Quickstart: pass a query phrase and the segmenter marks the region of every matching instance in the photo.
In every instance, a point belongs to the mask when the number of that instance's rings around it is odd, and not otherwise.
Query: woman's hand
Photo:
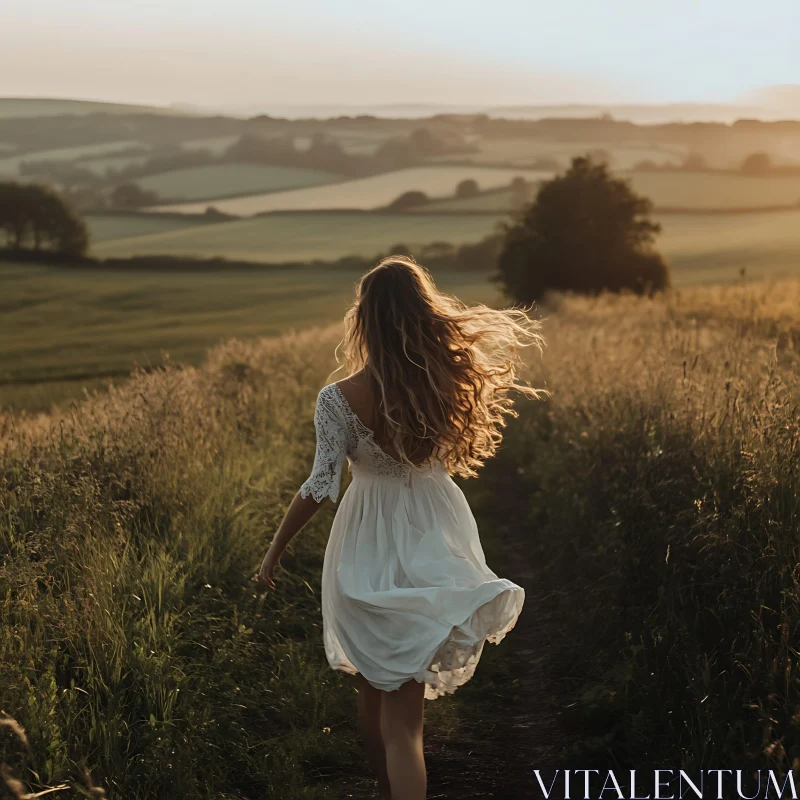
[[[281,557],[293,538],[299,531],[314,515],[321,505],[310,496],[303,498],[298,491],[294,497],[285,515],[265,556],[258,575],[254,576],[258,583],[260,588],[275,589],[275,584],[273,578],[274,571],[280,564]]]
[[[280,563],[280,556],[275,553],[271,546],[265,556],[260,569],[257,579],[259,585],[263,588],[265,587],[272,590],[276,588],[272,577],[275,569]]]

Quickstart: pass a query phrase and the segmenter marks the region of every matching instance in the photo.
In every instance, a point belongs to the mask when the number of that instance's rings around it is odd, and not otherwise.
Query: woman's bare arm
[[[324,501],[318,503],[310,496],[303,498],[298,490],[293,498],[279,526],[275,536],[263,560],[258,577],[258,581],[261,586],[271,589],[275,588],[273,577],[274,570],[280,564],[280,559],[290,542],[316,513]]]

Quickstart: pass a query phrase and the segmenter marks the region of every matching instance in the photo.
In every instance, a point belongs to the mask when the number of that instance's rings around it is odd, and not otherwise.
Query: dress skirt
[[[498,643],[514,627],[524,602],[524,589],[498,576],[487,566],[475,520],[462,492],[440,463],[415,469],[406,477],[380,475],[353,467],[353,479],[339,503],[325,554],[322,581],[323,634],[326,656],[331,667],[352,674],[360,673],[374,688],[392,692],[411,679],[426,684],[425,699],[433,699],[453,692],[472,677],[486,642]]]

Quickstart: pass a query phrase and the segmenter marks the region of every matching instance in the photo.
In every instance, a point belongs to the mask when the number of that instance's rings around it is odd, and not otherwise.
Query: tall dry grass
[[[351,727],[351,688],[326,666],[320,642],[319,573],[331,512],[324,513],[298,540],[279,593],[263,596],[250,580],[290,496],[311,465],[314,439],[311,417],[316,392],[329,373],[337,329],[260,342],[232,342],[211,352],[202,368],[174,366],[144,375],[56,416],[4,419],[0,452],[0,709],[25,727],[29,748],[0,725],[0,759],[29,792],[65,785],[85,796],[87,774],[111,796],[130,798],[322,798],[368,786]],[[478,513],[524,538],[551,589],[547,609],[563,621],[563,635],[539,644],[571,715],[577,763],[741,764],[790,764],[800,718],[800,681],[796,645],[800,631],[798,464],[800,285],[784,284],[683,290],[660,297],[557,298],[545,311],[545,356],[530,363],[532,383],[553,393],[545,402],[522,402],[499,455],[480,479],[464,485]]]
[[[800,752],[800,282],[682,290],[649,300],[629,296],[556,299],[546,313],[545,333],[549,346],[541,363],[532,364],[534,381],[553,392],[546,402],[521,406],[522,415],[510,431],[504,451],[487,472],[483,499],[505,510],[500,517],[527,538],[551,593],[545,609],[559,621],[562,635],[540,645],[549,660],[573,734],[574,765],[745,767],[763,765],[787,768]]]
[[[350,692],[326,666],[320,648],[318,578],[329,518],[326,513],[299,539],[280,593],[264,598],[251,579],[290,496],[309,468],[314,446],[312,415],[316,392],[331,369],[337,330],[251,343],[232,342],[211,352],[205,365],[197,369],[174,366],[149,374],[137,374],[127,383],[57,416],[5,420],[0,453],[0,707],[26,728],[30,749],[21,748],[0,730],[0,758],[33,792],[61,783],[84,788],[84,768],[113,796],[132,798],[183,797],[325,798],[342,772],[358,758],[351,730]]]

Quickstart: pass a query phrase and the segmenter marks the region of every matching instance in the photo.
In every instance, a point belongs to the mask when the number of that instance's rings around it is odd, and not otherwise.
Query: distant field
[[[133,147],[139,147],[143,146],[141,142],[130,140],[120,140],[109,142],[39,151],[21,153],[11,157],[0,159],[0,176],[15,176],[19,174],[19,165],[23,162],[33,162],[56,161],[71,162],[87,156],[111,154]]]
[[[166,200],[206,200],[265,192],[271,192],[302,187],[314,187],[341,181],[341,176],[332,173],[296,167],[286,167],[236,163],[225,163],[173,170],[137,179],[136,183],[146,190],[154,191]],[[216,206],[221,208],[221,204],[214,202]]]
[[[494,163],[507,163],[511,165],[527,165],[539,158],[556,158],[562,167],[568,166],[572,158],[592,150],[606,150],[610,156],[610,165],[613,169],[624,170],[629,169],[641,161],[649,160],[659,164],[679,164],[683,158],[683,153],[676,149],[669,149],[646,143],[611,144],[603,142],[570,142],[542,140],[532,138],[500,139],[487,138],[474,142],[480,149],[479,153],[438,157],[434,160],[439,162],[467,160],[477,164]]]
[[[83,169],[87,169],[99,177],[105,177],[109,171],[119,172],[129,167],[135,166],[139,166],[147,162],[150,156],[145,154],[140,155],[114,156],[86,159],[76,163],[76,165]]]
[[[196,363],[203,357],[206,348],[226,339],[264,336],[339,320],[353,297],[357,273],[340,270],[266,270],[262,272],[222,272],[209,274],[84,271],[0,263],[0,280],[4,288],[0,318],[0,406],[40,408],[80,395],[82,384],[101,388],[112,375],[122,380],[136,362],[141,365],[162,363],[164,350],[175,360]],[[437,278],[441,287],[471,301],[495,301],[497,292],[481,275],[446,273]]]
[[[317,213],[277,214],[249,219],[203,225],[200,229],[191,222],[187,228],[178,229],[174,219],[164,220],[164,229],[150,232],[141,227],[141,217],[117,218],[117,222],[106,222],[94,251],[99,256],[123,256],[151,254],[187,255],[200,257],[223,256],[232,259],[267,262],[322,259],[331,260],[348,255],[371,257],[399,243],[412,247],[442,241],[458,244],[477,241],[492,232],[501,215],[496,217],[486,216],[387,214],[321,212]],[[106,234],[114,225],[118,239]]]
[[[95,243],[132,239],[165,232],[179,230],[206,224],[201,218],[193,217],[165,217],[132,213],[128,214],[84,214],[84,219],[89,229],[91,242]]]
[[[239,137],[235,135],[215,137],[208,138],[188,140],[181,143],[181,148],[185,150],[207,150],[217,155],[221,154],[232,144],[237,141]]]
[[[682,285],[711,282],[725,282],[736,278],[740,269],[744,268],[748,277],[776,278],[800,276],[800,209],[779,212],[744,214],[697,215],[672,214],[659,217],[664,232],[659,239],[659,246],[672,264],[675,282]]]
[[[0,118],[15,118],[49,116],[64,114],[69,114],[82,116],[96,113],[111,114],[155,114],[169,116],[191,116],[188,112],[162,107],[60,99],[16,98],[0,98]]]
[[[492,214],[422,213],[397,214],[346,212],[276,214],[228,222],[203,224],[202,218],[160,217],[147,215],[91,216],[89,222],[95,244],[93,251],[100,256],[125,257],[135,255],[182,255],[198,257],[223,256],[227,258],[261,262],[332,260],[351,254],[370,258],[398,243],[414,248],[437,241],[458,244],[477,241],[495,230],[498,223],[509,216],[501,212]],[[783,274],[800,274],[800,209],[774,212],[714,214],[656,214],[664,229],[657,244],[671,261],[677,283],[685,283],[734,279],[743,266],[751,274],[776,277]]]
[[[477,196],[465,198],[450,198],[442,200],[436,200],[429,204],[415,208],[413,211],[421,215],[439,212],[481,212],[506,213],[512,210],[512,191],[508,189],[500,189],[483,193]],[[542,182],[538,180],[533,186],[537,186]],[[536,190],[532,187],[531,194]]]
[[[219,210],[229,214],[244,216],[271,211],[335,209],[372,209],[386,206],[404,192],[418,189],[433,197],[445,197],[453,194],[459,181],[470,178],[476,180],[483,190],[508,184],[515,176],[522,175],[530,179],[548,177],[547,173],[520,169],[458,166],[433,166],[406,169],[326,186],[245,197],[212,203]],[[159,206],[152,209],[183,213],[202,213],[208,203],[196,203],[168,206]]]
[[[339,318],[352,293],[357,273],[341,269],[269,269],[259,272],[230,269],[212,273],[103,271],[0,264],[3,293],[0,309],[0,404],[38,409],[79,394],[83,385],[102,389],[107,376],[124,375],[133,363],[160,363],[163,349],[180,361],[197,362],[205,348],[225,338],[265,335]],[[373,256],[399,241],[411,245],[436,241],[466,242],[489,233],[499,216],[346,214],[276,214],[228,223],[204,223],[197,219],[166,219],[154,216],[90,217],[89,222],[97,242],[95,250],[104,255],[159,253],[216,255],[257,260],[329,259],[353,252]],[[671,214],[662,216],[664,230],[658,245],[670,261],[676,286],[739,281],[743,269],[748,279],[800,276],[800,210],[756,214]],[[470,300],[494,300],[497,291],[483,274],[441,273],[440,285]]]
[[[635,190],[652,200],[657,208],[716,209],[751,208],[796,205],[800,205],[800,177],[752,177],[740,175],[705,173],[659,173],[627,172],[620,175],[631,181]],[[512,195],[509,189],[464,199],[450,199],[439,201],[417,210],[423,213],[429,209],[433,211],[487,211],[494,212],[511,209]]]
[[[656,206],[682,208],[746,208],[800,204],[800,177],[752,177],[741,175],[706,173],[640,173],[626,174],[636,190],[653,200]]]

